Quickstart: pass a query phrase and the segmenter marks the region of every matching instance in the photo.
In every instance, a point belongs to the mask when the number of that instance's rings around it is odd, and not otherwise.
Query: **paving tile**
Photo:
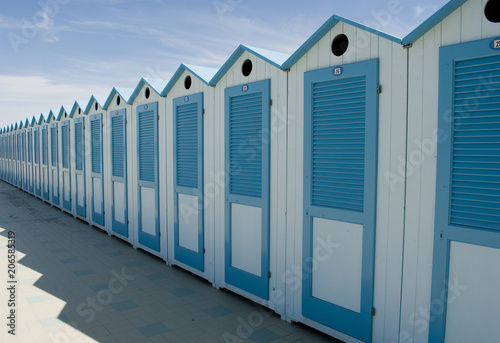
[[[150,280],[158,280],[166,278],[166,276],[164,274],[160,273],[156,273],[154,274],[146,275],[145,277]]]
[[[66,259],[62,259],[61,262],[65,264],[69,263],[73,263],[81,261],[80,260],[76,258],[68,258]]]
[[[123,311],[135,308],[139,307],[138,306],[134,301],[130,300],[125,300],[127,301],[123,301],[112,304],[110,305],[117,311]]]
[[[223,306],[216,306],[202,311],[214,318],[216,318],[227,315],[232,313],[233,312],[229,310]]]
[[[169,330],[170,329],[160,322],[156,322],[156,323],[151,324],[137,328],[145,337],[151,337],[159,335],[165,333],[169,331]]]
[[[74,274],[77,276],[85,276],[95,274],[93,270],[91,269],[86,269],[82,270],[74,271]]]
[[[261,329],[253,332],[249,338],[255,342],[262,343],[267,343],[272,342],[280,338],[280,336],[273,332],[265,328]]]
[[[177,289],[170,292],[179,297],[182,297],[196,293],[194,291],[187,287],[182,288],[178,289]]]

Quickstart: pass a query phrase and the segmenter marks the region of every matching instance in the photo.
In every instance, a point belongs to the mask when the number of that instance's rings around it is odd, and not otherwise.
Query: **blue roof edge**
[[[165,87],[161,93],[161,96],[165,97],[167,95],[177,82],[185,71],[189,71],[190,72],[194,75],[200,80],[208,86],[210,86],[210,81],[212,80],[207,80],[202,77],[195,71],[189,66],[185,64],[181,64],[178,68]],[[215,72],[214,76],[217,74]],[[214,70],[216,70],[215,67]]]
[[[281,65],[274,61],[253,50],[253,49],[242,44],[241,43],[238,47],[226,61],[210,81],[208,85],[212,86],[216,85],[219,80],[223,77],[236,61],[242,54],[243,52],[247,51],[255,55],[269,63],[279,69],[283,69]]]
[[[468,0],[451,0],[445,5],[411,32],[407,36],[403,38],[402,43],[405,46],[412,44],[418,39],[429,31],[453,12],[465,3]]]

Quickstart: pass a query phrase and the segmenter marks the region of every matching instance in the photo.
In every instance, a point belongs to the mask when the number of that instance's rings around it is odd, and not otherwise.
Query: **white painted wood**
[[[142,231],[151,235],[156,236],[155,223],[156,212],[155,210],[156,206],[155,201],[155,190],[150,188],[145,187],[141,187],[140,190],[141,213],[142,225]]]
[[[121,223],[126,223],[127,218],[126,217],[126,187],[124,183],[120,182],[113,182],[114,210],[114,220]]]
[[[65,171],[62,173],[63,177],[63,201],[69,201],[71,196],[70,185],[70,173],[66,171]]]
[[[262,275],[261,271],[262,251],[262,209],[255,207],[238,204],[232,204],[231,209],[231,260],[232,266],[260,277]]]
[[[363,229],[362,225],[354,224],[319,218],[313,218],[313,237],[312,248],[313,252],[312,271],[312,295],[315,297],[359,313],[361,305],[362,256],[363,236]],[[334,245],[333,250],[331,245]],[[310,260],[308,264],[310,267]]]
[[[80,174],[76,175],[76,189],[78,190],[76,199],[79,206],[85,206],[85,183],[84,176]]]
[[[486,342],[495,342],[500,336],[500,313],[498,309],[500,305],[500,298],[498,294],[498,285],[500,281],[498,270],[500,263],[500,249],[492,248],[452,241],[450,249],[450,258],[448,292],[448,303],[446,315],[445,343]],[[438,312],[441,308],[439,303],[431,307],[431,315],[433,310]]]
[[[102,214],[102,210],[101,207],[103,203],[102,178],[94,178],[96,177],[92,178],[93,190],[93,207],[94,205],[93,211],[98,214]]]
[[[179,245],[195,252],[199,252],[199,237],[198,222],[199,218],[198,213],[198,197],[184,194],[178,194],[178,205]]]

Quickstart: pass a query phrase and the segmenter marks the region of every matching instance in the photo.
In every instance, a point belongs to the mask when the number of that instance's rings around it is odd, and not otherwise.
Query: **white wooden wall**
[[[73,203],[74,198],[72,194],[73,190],[73,184],[72,186],[73,178],[72,173],[71,156],[74,155],[74,140],[71,140],[71,135],[73,130],[71,127],[72,122],[69,117],[69,113],[65,111],[62,115],[59,123],[58,132],[58,138],[59,170],[58,172],[59,176],[60,198],[60,208],[64,211],[72,214],[76,213],[74,212],[75,207]],[[70,212],[65,208],[63,204],[64,200],[64,189],[63,164],[62,160],[63,158],[63,151],[62,132],[62,128],[61,123],[69,121],[69,147],[70,160],[68,161],[70,169],[70,192],[71,204],[72,208]]]
[[[127,171],[132,174],[132,179],[134,190],[134,204],[132,208],[135,214],[129,224],[133,223],[134,241],[134,247],[139,247],[155,255],[167,260],[167,223],[170,213],[167,212],[167,184],[166,161],[166,140],[165,123],[167,119],[165,108],[165,98],[157,94],[154,89],[147,84],[144,84],[132,105],[131,129],[127,132],[133,143],[131,149],[127,152],[128,156],[128,167]],[[160,242],[160,252],[148,248],[139,244],[138,237],[138,196],[137,192],[138,172],[137,149],[137,106],[148,104],[154,102],[158,102],[158,114],[159,118],[158,127],[158,155],[159,171],[158,176],[159,180],[159,228],[161,233]],[[146,88],[150,88],[150,96],[146,100],[145,93]]]
[[[179,265],[195,274],[199,275],[213,283],[215,270],[215,243],[214,239],[215,231],[214,208],[214,190],[218,187],[215,182],[214,161],[215,157],[214,144],[214,131],[215,119],[214,102],[215,88],[207,85],[191,72],[185,70],[177,82],[166,96],[165,108],[166,112],[165,130],[167,139],[166,143],[167,173],[167,193],[168,213],[171,213],[168,217],[168,257],[169,263],[174,263]],[[174,253],[174,155],[173,147],[174,139],[173,99],[199,93],[203,93],[203,107],[205,111],[203,118],[203,152],[204,174],[204,245],[206,250],[204,272],[199,271],[175,260]],[[189,90],[185,90],[184,81],[187,76],[191,76],[192,84]]]
[[[105,210],[109,215],[105,217],[106,226],[110,228],[111,233],[116,235],[124,239],[133,244],[136,232],[133,228],[134,219],[136,215],[135,199],[137,192],[136,186],[133,182],[132,164],[136,161],[131,159],[131,153],[136,143],[136,138],[132,134],[132,106],[127,104],[126,100],[117,93],[116,93],[106,111],[107,124],[105,133],[103,138],[107,145],[105,152],[108,157],[103,161],[105,169],[109,172],[105,175],[108,181],[108,185],[105,189],[106,199]],[[113,196],[111,178],[112,172],[111,149],[111,127],[110,112],[125,108],[126,112],[126,146],[127,156],[126,167],[127,179],[126,183],[127,191],[127,198],[128,218],[129,222],[128,229],[128,238],[118,235],[112,231],[112,206]],[[117,105],[117,98],[121,97],[120,105]]]
[[[74,215],[76,218],[77,190],[76,162],[75,139],[75,119],[84,117],[84,141],[85,147],[84,146],[85,155],[84,153],[85,163],[85,188],[87,188],[88,181],[87,176],[88,172],[87,168],[87,164],[89,164],[89,142],[86,130],[88,125],[86,116],[83,109],[79,106],[76,108],[70,123],[70,138],[72,145],[72,150],[70,150],[71,179],[72,205]],[[89,220],[89,212],[90,208],[87,204],[86,210],[86,217],[82,219],[88,222]],[[89,194],[86,189],[85,200],[88,205],[89,201],[88,198]]]
[[[280,314],[284,314],[284,284],[286,237],[286,147],[287,131],[286,127],[287,105],[287,74],[267,62],[248,52],[244,52],[216,85],[215,100],[215,152],[214,150],[216,191],[215,204],[215,269],[215,278],[217,286],[232,288],[224,283],[224,248],[225,230],[224,173],[224,90],[229,87],[270,79],[270,85],[272,104],[270,112],[271,121],[270,172],[270,247],[269,253],[271,278],[269,282],[270,299],[263,304]],[[241,72],[242,62],[249,58],[254,66],[252,72],[248,77],[244,77]],[[252,295],[239,289],[235,291],[251,299],[261,302]]]
[[[287,291],[286,314],[289,319],[300,321],[346,341],[355,340],[303,317],[301,313],[302,279],[296,271],[302,267],[303,223],[303,174],[304,72],[377,58],[379,58],[379,82],[382,88],[379,101],[378,126],[378,165],[375,264],[374,303],[376,314],[373,318],[373,342],[397,342],[399,326],[400,293],[403,246],[404,198],[405,185],[404,175],[399,172],[404,166],[406,138],[406,90],[407,52],[401,45],[347,24],[339,23],[304,55],[289,71],[288,124],[288,161],[287,176],[288,182],[287,219]],[[334,38],[343,32],[349,39],[349,48],[343,56],[337,57],[331,51],[331,44]],[[399,182],[389,182],[394,175],[398,176]]]
[[[407,183],[404,258],[401,321],[401,342],[427,342],[428,336],[429,322],[427,318],[429,314],[432,271],[434,220],[436,177],[436,141],[433,137],[437,131],[438,104],[439,47],[493,37],[500,35],[499,25],[489,22],[484,16],[484,10],[487,0],[469,0],[426,34],[417,40],[409,50],[409,79],[408,92],[409,96],[408,117],[408,176]],[[424,142],[429,145],[428,152],[422,151],[421,147]]]

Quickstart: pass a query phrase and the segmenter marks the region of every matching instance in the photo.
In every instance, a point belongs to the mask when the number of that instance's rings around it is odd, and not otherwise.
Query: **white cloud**
[[[100,93],[109,94],[110,89],[93,85],[91,86],[60,83],[54,80],[39,76],[24,76],[0,75],[0,128],[27,118],[38,117],[41,112],[47,112],[52,109],[58,111],[63,104],[73,104],[76,99],[89,99],[91,94],[98,94]]]

